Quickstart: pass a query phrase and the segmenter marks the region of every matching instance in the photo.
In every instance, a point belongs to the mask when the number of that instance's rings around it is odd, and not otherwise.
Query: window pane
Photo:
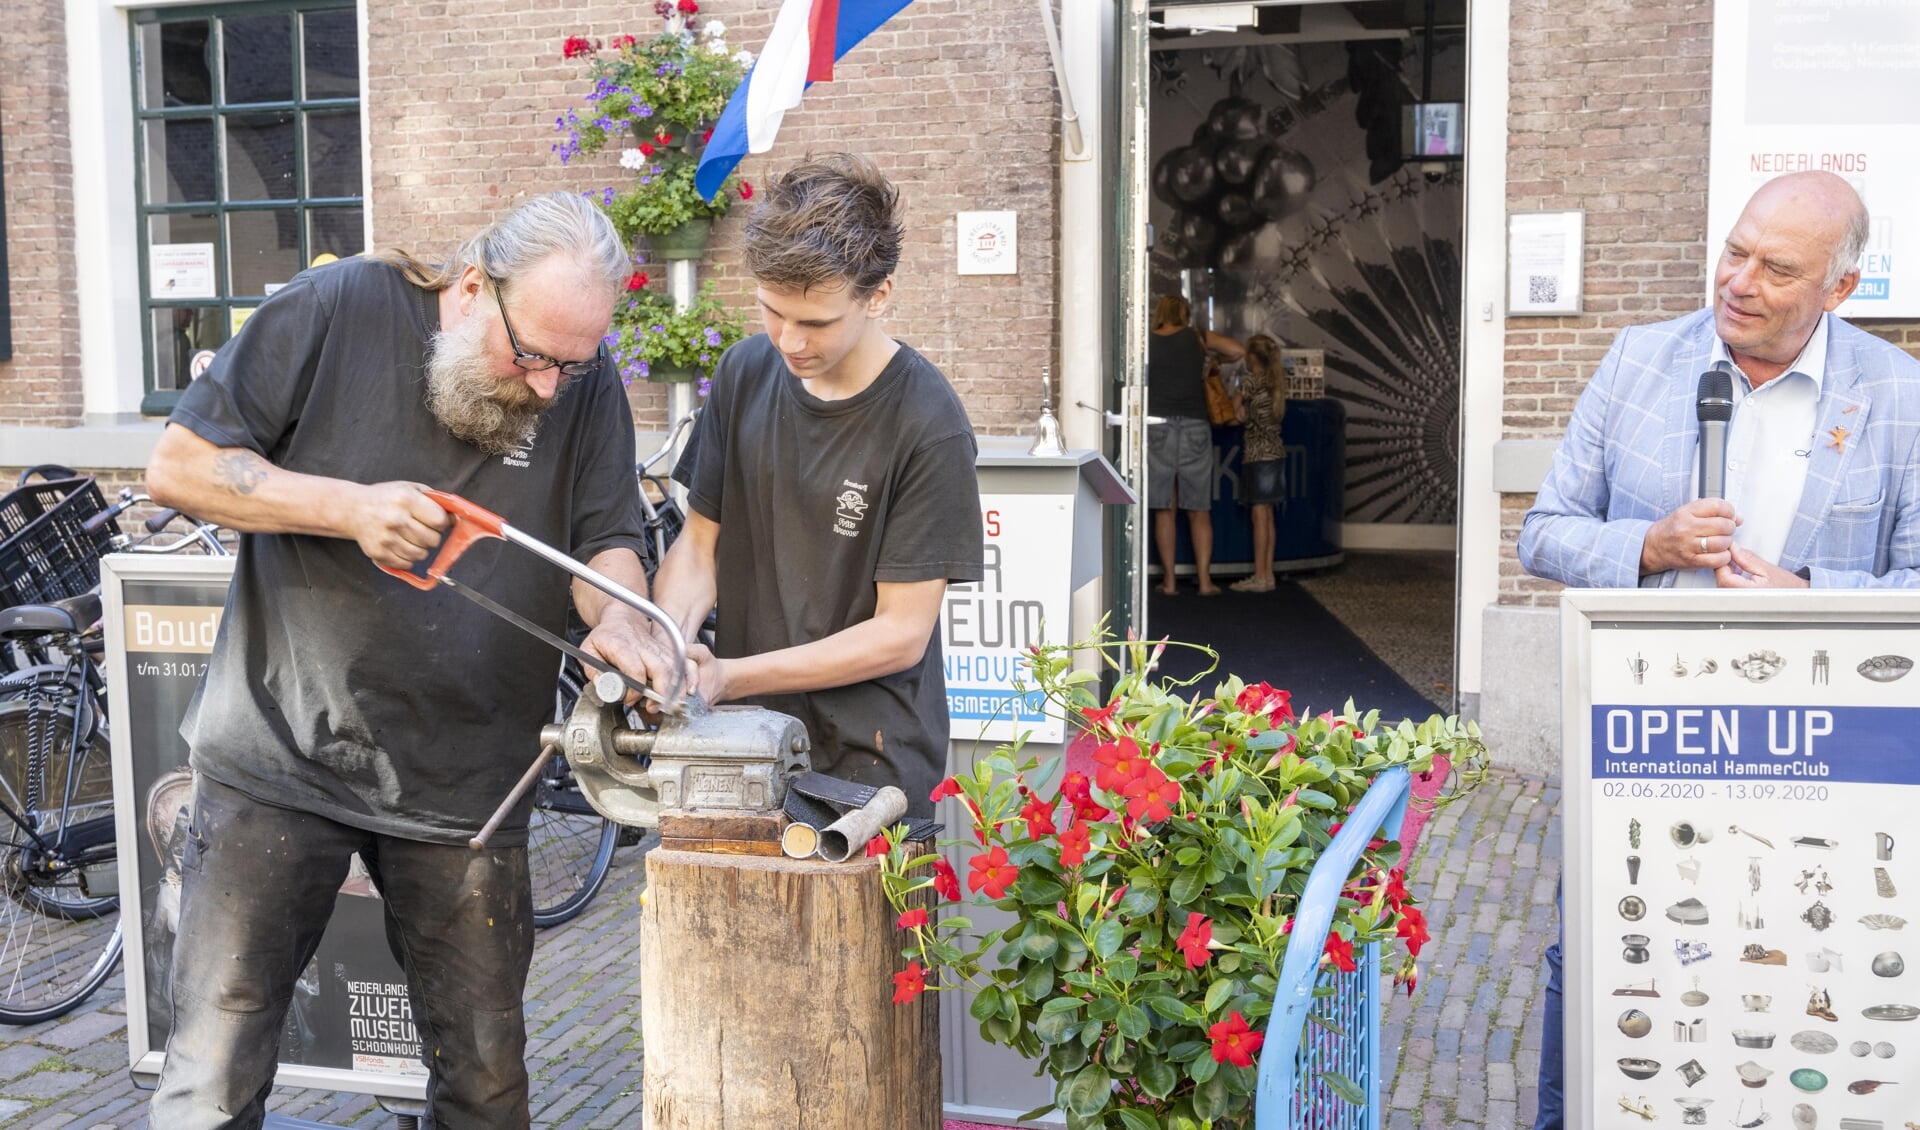
[[[327,252],[341,259],[357,255],[365,250],[363,210],[359,207],[315,209],[309,212],[309,252],[313,258]]]
[[[148,203],[155,204],[212,201],[216,199],[216,165],[213,121],[207,119],[149,121],[142,124],[146,145],[146,195]]]
[[[292,37],[292,17],[287,14],[245,17],[228,17],[222,21],[224,63],[225,101],[229,104],[270,101],[291,101],[293,96]]]
[[[192,307],[162,307],[151,310],[156,390],[178,390],[186,387],[190,379],[190,363],[193,355],[203,349],[218,349],[223,341],[220,307],[196,306]]]
[[[211,105],[211,75],[209,54],[210,24],[204,19],[143,24],[139,30],[142,109]]]
[[[333,11],[308,13],[302,18],[303,27],[305,98],[358,97],[359,89],[356,18],[352,8]]]
[[[307,115],[308,184],[307,195],[311,197],[360,197],[362,188],[360,118],[357,110],[340,112],[314,112]]]
[[[298,213],[293,209],[273,209],[260,211],[237,211],[227,213],[231,277],[230,293],[235,297],[264,296],[267,284],[286,284],[301,268],[298,234]]]
[[[290,111],[260,114],[232,115],[226,116],[227,200],[293,199],[297,195],[294,168],[296,146],[293,115]]]

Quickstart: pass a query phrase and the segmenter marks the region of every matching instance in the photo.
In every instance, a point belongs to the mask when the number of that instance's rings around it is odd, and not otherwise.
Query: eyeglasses
[[[508,335],[516,366],[525,371],[536,372],[557,368],[562,376],[569,378],[591,377],[601,370],[604,348],[598,350],[593,360],[563,361],[547,356],[526,351],[520,345],[504,306],[502,281],[489,277],[490,282]]]

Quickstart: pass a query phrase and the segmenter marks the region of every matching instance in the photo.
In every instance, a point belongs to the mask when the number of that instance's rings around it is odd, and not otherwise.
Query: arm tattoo
[[[267,476],[270,464],[257,455],[250,452],[241,452],[218,456],[215,466],[216,477],[221,486],[232,495],[251,495]]]

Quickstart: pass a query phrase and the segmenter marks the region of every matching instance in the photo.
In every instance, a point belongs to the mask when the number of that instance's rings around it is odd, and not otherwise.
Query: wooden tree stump
[[[648,879],[640,937],[646,1126],[653,1130],[940,1130],[942,1115],[938,1005],[932,992],[907,1005],[892,1004],[893,974],[905,968],[901,940],[872,858],[843,863],[657,848],[646,857]]]

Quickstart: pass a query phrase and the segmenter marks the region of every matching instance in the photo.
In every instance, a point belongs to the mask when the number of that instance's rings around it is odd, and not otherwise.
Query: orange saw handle
[[[418,589],[430,590],[436,587],[455,563],[474,542],[487,538],[504,538],[505,522],[500,516],[458,495],[435,489],[428,489],[424,493],[453,519],[453,525],[428,563],[425,575],[381,565],[382,570]]]

